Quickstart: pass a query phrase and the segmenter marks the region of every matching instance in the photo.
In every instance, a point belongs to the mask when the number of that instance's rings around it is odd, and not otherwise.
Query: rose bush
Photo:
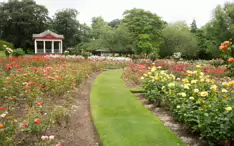
[[[142,84],[144,89],[146,93],[146,97],[150,102],[157,103],[157,106],[162,101],[165,106],[169,107],[176,119],[184,123],[188,126],[195,132],[200,133],[201,137],[206,139],[211,145],[226,142],[227,145],[231,145],[231,141],[233,140],[234,136],[234,110],[233,112],[234,104],[234,81],[226,82],[220,85],[217,81],[212,80],[210,76],[204,74],[202,66],[198,65],[192,70],[187,70],[184,78],[177,78],[172,74],[165,71],[161,71],[155,66],[149,69],[148,73],[143,75],[142,78],[143,83]]]
[[[59,126],[66,125],[68,121],[70,110],[69,99],[64,99],[63,95],[68,93],[69,90],[75,90],[81,82],[88,78],[93,72],[98,72],[106,68],[124,68],[130,61],[121,60],[91,59],[75,58],[65,58],[59,55],[54,56],[50,55],[44,56],[37,55],[39,56],[23,57],[19,57],[1,58],[0,61],[0,133],[0,145],[49,145],[58,143],[57,137],[49,137],[57,134],[55,133],[47,133],[49,128],[53,126]]]

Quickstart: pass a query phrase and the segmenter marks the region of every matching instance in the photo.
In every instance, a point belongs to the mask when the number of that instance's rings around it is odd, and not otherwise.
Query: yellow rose
[[[184,89],[190,89],[188,85],[185,84],[184,87]]]
[[[227,111],[231,111],[232,109],[232,107],[226,107],[225,110]]]
[[[188,79],[184,78],[186,79],[182,79],[182,81],[188,83],[189,82]]]
[[[155,76],[155,80],[159,80],[159,77],[157,76]]]
[[[169,82],[168,87],[175,87],[175,83],[170,83]]]
[[[149,75],[153,73],[152,72],[148,72]]]
[[[179,96],[186,97],[186,93],[182,92],[183,93],[178,93]]]
[[[222,89],[222,93],[227,93],[228,91],[226,89]]]
[[[198,89],[194,89],[194,92],[197,93],[200,91]]]
[[[229,83],[225,82],[221,84],[226,87],[229,86]]]
[[[144,77],[141,77],[141,80],[144,80]]]
[[[195,84],[199,81],[197,80],[193,80],[192,79],[191,84]]]
[[[216,91],[217,90],[217,86],[216,85],[212,85],[210,88],[211,90]]]
[[[201,65],[196,65],[196,68],[201,68]]]
[[[202,92],[199,94],[203,97],[204,97],[208,96],[208,92]]]
[[[155,72],[156,71],[156,67],[152,67],[151,72]]]
[[[163,67],[159,66],[156,68],[160,70],[160,69]]]
[[[200,76],[203,77],[204,75],[204,73],[202,72],[200,72]]]
[[[194,97],[191,97],[188,99],[193,100],[194,100]]]

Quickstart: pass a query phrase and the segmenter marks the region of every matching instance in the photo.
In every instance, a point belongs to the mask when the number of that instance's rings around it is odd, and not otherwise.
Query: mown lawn
[[[99,75],[92,86],[91,99],[91,110],[94,123],[96,127],[101,140],[104,146],[179,146],[185,146],[185,144],[174,134],[166,127],[149,111],[144,107],[126,87],[121,79],[122,70],[110,70],[112,71],[107,71]]]
[[[0,57],[5,56],[5,55],[4,51],[0,51]]]

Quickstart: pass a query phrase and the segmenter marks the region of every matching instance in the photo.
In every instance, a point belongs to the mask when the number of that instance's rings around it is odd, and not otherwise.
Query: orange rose
[[[4,127],[2,123],[0,123],[0,129],[2,129]]]
[[[225,41],[224,43],[225,45],[229,45],[231,43],[229,41]]]
[[[233,63],[234,62],[234,58],[229,58],[228,61],[229,63]]]
[[[220,50],[226,51],[228,47],[226,47],[226,46],[222,44],[220,47]]]

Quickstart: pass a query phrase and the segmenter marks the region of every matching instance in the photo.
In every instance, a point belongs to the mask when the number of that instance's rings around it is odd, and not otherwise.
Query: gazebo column
[[[52,41],[52,54],[54,54],[54,41]]]
[[[44,40],[43,43],[43,52],[46,53],[46,45],[45,47],[46,44]]]
[[[37,52],[37,42],[35,38],[34,44],[35,50],[35,55]]]
[[[59,53],[63,53],[63,44],[61,39],[60,43],[61,41],[60,46],[60,50],[61,52]]]

